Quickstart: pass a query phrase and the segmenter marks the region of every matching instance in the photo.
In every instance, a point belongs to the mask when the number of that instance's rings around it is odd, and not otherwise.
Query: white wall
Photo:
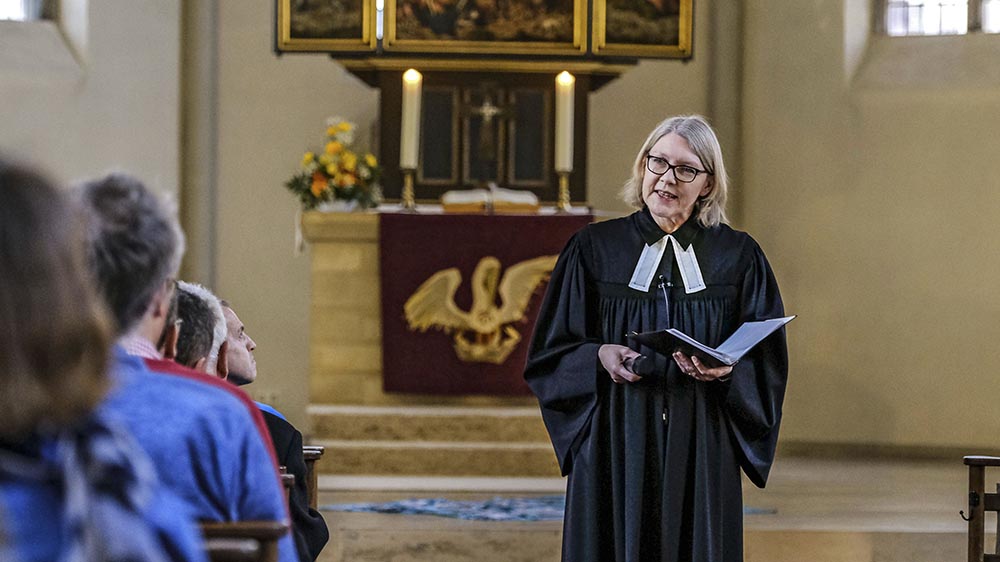
[[[177,193],[179,162],[179,97],[180,1],[174,0],[92,0],[74,3],[86,10],[87,30],[78,34],[78,44],[69,45],[52,24],[0,23],[0,153],[40,164],[59,180],[70,181],[93,178],[115,168],[133,173],[147,181],[151,187],[167,193]]]
[[[272,50],[273,0],[224,0],[219,3],[218,119],[217,174],[218,189],[217,252],[217,293],[231,302],[259,347],[255,353],[258,364],[258,382],[246,388],[254,397],[274,400],[293,423],[306,430],[305,406],[308,401],[308,322],[310,285],[308,252],[300,256],[293,255],[294,228],[298,203],[282,184],[297,170],[304,150],[318,148],[325,135],[325,119],[338,114],[359,124],[358,144],[368,146],[368,133],[377,114],[378,95],[324,54],[274,56]]]
[[[850,0],[793,3],[767,0],[747,5],[744,107],[747,227],[759,238],[777,272],[788,310],[801,316],[789,326],[792,368],[782,437],[789,440],[927,446],[995,447],[1000,418],[993,415],[1000,328],[1000,295],[993,289],[1000,281],[1000,245],[993,225],[1000,216],[1000,139],[1000,79],[996,64],[1000,36],[873,40],[860,58],[851,25],[865,25],[867,13]]]

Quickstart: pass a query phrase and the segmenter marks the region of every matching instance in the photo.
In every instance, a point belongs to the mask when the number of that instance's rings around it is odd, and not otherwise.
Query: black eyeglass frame
[[[657,176],[662,176],[667,173],[672,171],[675,178],[678,182],[687,183],[691,183],[697,180],[698,174],[714,175],[713,173],[706,170],[702,170],[689,165],[683,164],[674,165],[664,158],[652,155],[647,152],[645,156],[646,162],[646,169]],[[689,180],[685,180],[679,177],[676,172],[677,168],[685,168],[694,171],[694,177]],[[652,158],[663,161],[668,167],[660,173],[651,168],[650,161]]]

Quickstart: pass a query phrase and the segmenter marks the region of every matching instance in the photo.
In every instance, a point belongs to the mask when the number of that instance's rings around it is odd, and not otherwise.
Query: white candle
[[[403,73],[402,115],[401,124],[400,169],[416,169],[418,160],[418,150],[420,133],[421,93],[422,77],[421,73],[412,68]]]
[[[556,78],[555,141],[555,171],[560,172],[572,172],[573,166],[574,93],[575,81],[574,76],[563,70]]]

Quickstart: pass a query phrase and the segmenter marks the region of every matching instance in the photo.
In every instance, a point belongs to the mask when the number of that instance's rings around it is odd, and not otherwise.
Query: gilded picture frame
[[[373,0],[276,0],[277,17],[276,50],[280,52],[285,51],[310,52],[340,52],[351,53],[374,52],[376,48]]]
[[[692,53],[693,0],[593,0],[592,52],[597,55],[631,56],[649,58],[689,58]]]
[[[586,54],[588,26],[587,0],[550,0],[540,3],[529,0],[385,0],[385,35],[382,48],[387,52],[442,53],[450,54],[581,55]]]

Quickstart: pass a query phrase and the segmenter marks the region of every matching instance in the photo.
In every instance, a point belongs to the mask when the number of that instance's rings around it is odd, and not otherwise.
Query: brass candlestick
[[[402,208],[407,211],[416,212],[416,208],[414,192],[414,181],[413,177],[415,170],[413,169],[402,169],[403,177],[403,185],[401,197]]]
[[[559,189],[557,205],[558,211],[565,213],[570,211],[571,207],[570,201],[569,180],[570,171],[559,171]]]

